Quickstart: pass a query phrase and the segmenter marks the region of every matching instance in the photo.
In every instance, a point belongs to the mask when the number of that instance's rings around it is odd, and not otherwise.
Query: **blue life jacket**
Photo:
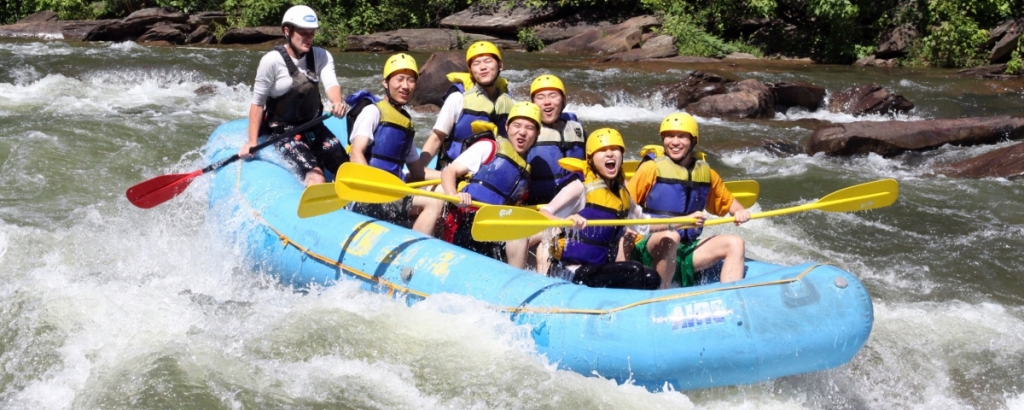
[[[537,141],[527,156],[527,160],[531,166],[531,178],[529,188],[530,195],[526,203],[528,205],[548,203],[557,193],[560,187],[557,181],[570,173],[558,165],[558,160],[564,158],[572,158],[585,159],[585,133],[575,114],[563,112],[559,117],[559,121],[563,122],[565,128],[559,129],[543,126],[540,131]],[[560,124],[556,121],[555,125]]]
[[[461,191],[469,193],[474,200],[493,205],[519,205],[526,196],[530,172],[530,167],[526,162],[514,149],[511,143],[505,138],[499,138],[495,142],[497,146],[497,152],[491,161],[482,165],[478,172],[472,175]]]
[[[374,104],[380,112],[380,121],[374,130],[373,140],[364,153],[369,165],[386,171],[401,178],[405,160],[414,144],[414,132],[413,125],[410,115],[403,109],[395,107],[386,100],[379,99],[366,91],[362,90],[345,99],[346,103],[353,107],[353,120],[366,105],[363,101],[367,101]],[[351,143],[351,128],[349,127]]]
[[[666,156],[661,156],[654,159],[657,168],[657,177],[655,182],[642,205],[646,212],[652,216],[665,217],[671,217],[684,216],[705,209],[711,188],[711,169],[705,161],[696,160],[692,169],[687,169],[677,164]],[[698,239],[702,232],[702,228],[693,228],[678,229],[682,243],[692,242]]]
[[[441,169],[459,156],[466,147],[465,140],[473,135],[471,126],[472,122],[480,120],[495,123],[498,127],[500,136],[507,136],[505,127],[508,115],[514,102],[507,92],[507,81],[501,78],[497,79],[500,92],[498,97],[492,101],[482,87],[475,85],[468,73],[450,73],[447,78],[454,83],[446,93],[445,98],[453,92],[460,92],[464,95],[463,109],[447,138],[442,145],[437,162],[437,170]]]
[[[605,264],[614,261],[618,251],[619,242],[626,229],[621,226],[588,226],[577,233],[567,235],[564,248],[559,259],[563,265]],[[586,204],[584,208],[579,214],[588,220],[614,220],[623,219],[627,216],[632,202],[629,193],[623,184],[619,185],[618,192],[613,192],[607,185],[603,179],[588,166],[583,169],[583,174],[575,173],[584,183],[586,195]]]

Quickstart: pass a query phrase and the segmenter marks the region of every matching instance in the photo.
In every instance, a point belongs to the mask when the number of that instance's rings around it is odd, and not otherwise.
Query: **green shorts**
[[[695,282],[695,274],[693,264],[693,253],[701,241],[697,241],[689,243],[682,243],[677,247],[676,260],[676,271],[673,277],[673,281],[680,283],[681,287],[686,287],[693,286]],[[632,255],[632,259],[639,262],[645,266],[655,269],[655,263],[647,248],[647,243],[651,236],[647,236],[635,245]]]

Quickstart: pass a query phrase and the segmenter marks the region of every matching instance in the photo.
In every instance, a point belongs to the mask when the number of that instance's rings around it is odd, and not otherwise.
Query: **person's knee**
[[[745,242],[743,238],[738,236],[732,235],[727,235],[722,239],[725,239],[724,243],[726,247],[729,254],[738,253],[742,254],[745,249]]]
[[[680,244],[680,234],[676,231],[666,231],[653,234],[651,238],[648,242],[648,249],[653,251],[655,249],[661,250],[670,249],[674,250]]]

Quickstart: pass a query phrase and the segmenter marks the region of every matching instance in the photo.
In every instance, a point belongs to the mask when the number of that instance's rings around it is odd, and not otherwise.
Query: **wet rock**
[[[1002,34],[998,39],[993,47],[989,57],[990,63],[1002,63],[1009,60],[1012,52],[1016,49],[1024,27],[1024,18],[1012,20],[1000,26],[1006,28],[1001,30]]]
[[[216,86],[207,84],[199,87],[193,91],[198,96],[202,96],[211,95],[215,94],[217,90]]]
[[[433,104],[423,104],[425,105],[413,106],[412,109],[413,111],[424,114],[437,114],[440,110],[440,106]]]
[[[285,39],[281,27],[273,26],[264,26],[262,27],[235,28],[227,30],[219,42],[221,44],[258,44],[281,39]]]
[[[807,153],[812,154],[821,152],[827,155],[840,156],[874,153],[887,157],[892,157],[908,151],[925,151],[935,149],[946,144],[965,146],[994,143],[1007,139],[1024,139],[1024,117],[999,116],[916,121],[855,122],[828,126],[815,130],[807,144]]]
[[[829,111],[835,113],[845,113],[857,116],[872,114],[904,113],[914,108],[914,104],[901,95],[892,93],[877,84],[869,84],[862,86],[849,88],[833,95],[828,106]]]
[[[352,36],[346,36],[345,52],[364,51],[374,52],[391,51],[405,51],[409,49],[408,45],[403,38],[387,33],[373,33],[375,34]]]
[[[417,83],[416,91],[409,103],[414,106],[433,104],[439,106],[443,105],[443,97],[452,84],[447,80],[446,74],[453,72],[462,72],[467,71],[464,51],[435,52],[420,68],[420,73]]]
[[[767,86],[754,79],[748,79],[736,83],[729,87],[729,93],[708,96],[701,99],[687,107],[687,112],[697,116],[725,118],[754,119],[765,119],[774,117],[775,113],[774,108],[775,104],[773,94]]]
[[[1020,78],[1022,75],[1013,75],[1005,74],[1007,67],[1006,63],[992,65],[958,70],[958,74],[965,76],[974,76],[986,79],[1013,79]]]
[[[684,109],[691,104],[709,96],[728,93],[727,85],[739,80],[734,77],[729,77],[713,73],[708,73],[700,71],[693,71],[681,82],[668,87],[663,93],[663,99],[667,102],[675,105],[677,109]]]
[[[686,56],[674,56],[676,57],[663,58],[652,60],[651,61],[665,62],[676,63],[689,64],[712,63],[718,63],[722,61],[721,59],[712,58],[708,57]]]
[[[1024,143],[1019,143],[984,154],[980,156],[950,164],[937,169],[936,173],[952,177],[979,178],[996,177],[1001,178],[1016,179],[1024,176]]]
[[[660,20],[653,16],[638,16],[616,25],[594,29],[564,40],[546,46],[543,52],[550,53],[606,55],[624,52],[631,49],[640,43],[643,33],[660,24]]]
[[[878,67],[894,67],[898,66],[898,62],[895,58],[891,59],[880,59],[873,55],[869,55],[855,61],[852,65],[855,66]]]
[[[185,40],[185,44],[209,44],[215,41],[212,31],[210,31],[209,27],[205,25],[200,25],[188,34]]]
[[[919,32],[914,25],[910,23],[906,23],[895,28],[885,33],[881,37],[882,39],[877,48],[875,55],[876,59],[884,60],[889,59],[906,56],[913,41],[920,36]]]
[[[780,107],[784,110],[790,107],[802,107],[810,111],[814,111],[823,105],[826,91],[823,87],[802,81],[782,81],[784,82],[766,84],[773,92],[776,106]]]
[[[143,34],[151,27],[161,22],[172,23],[186,23],[189,16],[168,8],[147,8],[132,13],[123,19],[111,24],[98,25],[85,36],[85,41],[125,41],[134,40]]]
[[[58,21],[58,13],[48,10],[31,14],[15,22],[15,24],[33,23],[46,22],[53,22]]]
[[[477,33],[514,34],[520,29],[544,22],[550,21],[557,17],[562,9],[549,5],[537,9],[518,6],[506,10],[501,4],[490,6],[474,5],[460,12],[451,15],[442,19],[440,23],[442,27]]]
[[[63,23],[55,20],[41,21],[20,22],[13,24],[0,26],[0,37],[24,37],[47,38],[63,38]]]
[[[677,53],[677,49],[674,37],[666,35],[661,35],[652,38],[648,41],[642,44],[640,48],[636,48],[601,59],[600,62],[617,61],[638,61],[675,56]]]
[[[104,20],[86,20],[66,21],[61,27],[61,34],[65,40],[85,41],[86,36],[92,31],[98,27],[105,25],[111,25],[116,23],[120,20],[114,19],[106,19]]]
[[[202,11],[190,15],[187,21],[188,24],[194,27],[204,25],[209,26],[214,24],[227,25],[227,14],[221,11]]]
[[[189,26],[185,24],[179,24],[161,23],[155,25],[136,40],[141,43],[146,42],[155,42],[162,41],[171,44],[179,45],[184,43],[187,36],[187,32],[191,31]]]
[[[747,53],[734,52],[727,55],[722,60],[739,60],[760,59],[752,54]]]
[[[762,142],[761,149],[780,157],[792,157],[803,153],[804,149],[801,145],[793,141],[779,140],[767,140]]]

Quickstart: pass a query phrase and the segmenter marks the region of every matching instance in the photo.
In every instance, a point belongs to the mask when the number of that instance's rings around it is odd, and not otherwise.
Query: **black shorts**
[[[335,174],[340,166],[349,160],[349,156],[343,145],[333,133],[324,124],[318,124],[305,133],[296,135],[295,138],[286,138],[275,143],[276,147],[288,161],[295,165],[301,178],[314,169],[319,168],[326,174]]]
[[[408,196],[398,201],[380,204],[358,203],[353,203],[351,207],[351,211],[373,218],[384,221],[407,228],[412,227],[412,221],[409,216],[412,209],[412,197]]]

